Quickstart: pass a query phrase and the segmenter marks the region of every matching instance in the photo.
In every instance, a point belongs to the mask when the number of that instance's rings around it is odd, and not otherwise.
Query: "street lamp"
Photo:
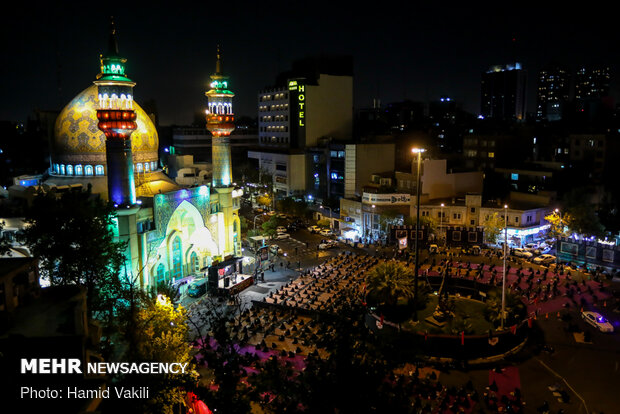
[[[445,205],[444,203],[441,203],[440,218],[440,231],[442,230],[443,224],[443,218],[444,212],[443,214],[443,209]],[[444,234],[444,248],[447,243],[447,234]],[[445,231],[444,233],[446,233]]]
[[[505,220],[504,233],[504,238],[503,261],[503,269],[502,292],[502,306],[501,313],[502,311],[501,322],[501,328],[504,329],[505,317],[505,295],[506,273],[506,261],[507,239],[507,210],[508,206],[504,204],[504,216]]]
[[[329,218],[330,224],[330,231],[332,228],[332,211],[330,207],[321,205],[319,206],[322,210],[324,208],[329,210],[329,214],[330,220]]]
[[[418,298],[418,283],[419,261],[419,245],[418,238],[419,240],[420,217],[420,194],[421,180],[420,173],[421,155],[425,150],[421,148],[412,148],[412,153],[417,154],[417,175],[416,198],[416,224],[415,235],[416,233],[415,242],[415,255],[414,278],[414,321],[418,320],[417,308]]]
[[[556,267],[559,263],[559,241],[560,233],[564,231],[562,220],[562,216],[560,211],[557,207],[554,211],[555,214],[559,216],[559,227],[557,231],[556,229],[556,238],[555,249],[556,263]]]
[[[253,220],[254,224],[254,231],[256,228],[256,218],[257,218],[262,215],[264,215],[267,213],[262,213],[257,215],[256,215]]]

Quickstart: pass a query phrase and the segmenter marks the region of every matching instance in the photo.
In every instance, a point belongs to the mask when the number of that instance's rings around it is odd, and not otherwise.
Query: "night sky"
[[[188,2],[144,3],[141,7],[125,1],[117,8],[103,6],[97,11],[95,2],[30,3],[4,15],[2,27],[3,54],[0,120],[25,121],[34,109],[58,110],[93,81],[99,70],[99,54],[106,50],[110,14],[115,16],[120,53],[128,59],[128,76],[137,82],[134,93],[137,103],[155,99],[162,125],[191,123],[195,114],[206,106],[205,92],[210,74],[214,71],[216,45],[222,44],[225,72],[236,95],[234,102],[236,115],[257,116],[257,91],[271,85],[279,72],[289,69],[293,60],[319,54],[347,54],[354,58],[354,101],[356,108],[371,106],[372,98],[380,98],[383,104],[404,99],[432,100],[446,94],[463,103],[466,110],[476,114],[479,110],[481,73],[491,66],[520,61],[528,72],[532,103],[537,71],[543,65],[555,60],[572,69],[581,64],[609,64],[615,70],[618,59],[618,30],[615,26],[616,15],[606,8],[570,10],[567,2],[557,3],[557,9],[543,1],[530,5],[519,2],[519,9],[507,9],[504,1],[481,6],[479,2],[458,2],[459,6],[447,6],[445,2],[384,1],[367,4],[360,2],[250,2]]]

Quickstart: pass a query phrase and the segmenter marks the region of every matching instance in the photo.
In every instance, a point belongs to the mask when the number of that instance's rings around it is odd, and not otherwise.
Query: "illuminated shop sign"
[[[409,194],[383,194],[367,193],[363,193],[362,200],[364,203],[381,204],[410,204],[411,200]]]

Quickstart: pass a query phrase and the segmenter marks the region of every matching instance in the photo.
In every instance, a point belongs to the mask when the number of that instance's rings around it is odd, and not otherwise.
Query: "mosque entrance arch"
[[[166,235],[160,248],[167,256],[166,261],[171,279],[175,280],[193,274],[200,274],[201,263],[210,263],[212,257],[220,254],[220,250],[210,230],[205,225],[202,215],[194,205],[186,200],[179,204],[171,215],[166,228]]]

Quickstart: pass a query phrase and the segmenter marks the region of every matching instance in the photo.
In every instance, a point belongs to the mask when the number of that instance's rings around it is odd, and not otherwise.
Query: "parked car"
[[[318,226],[315,225],[313,226],[308,227],[308,231],[312,233],[319,233],[321,230],[322,229]]]
[[[520,257],[528,259],[534,256],[533,255],[531,252],[530,252],[522,248],[515,248],[513,249],[512,250],[512,254],[517,257]]]
[[[280,232],[276,234],[275,239],[280,240],[290,238],[290,235],[287,233],[284,232]]]
[[[338,247],[338,243],[334,240],[322,240],[318,247],[319,249],[324,250],[332,248]]]
[[[196,298],[201,296],[205,294],[206,292],[206,287],[207,279],[205,278],[200,278],[202,279],[197,279],[191,282],[188,288],[187,292],[188,296]]]
[[[556,262],[556,257],[552,255],[548,254],[541,254],[543,255],[537,257],[533,259],[533,263],[541,265],[545,265],[550,264]]]
[[[286,227],[282,226],[278,226],[276,229],[276,232],[279,233],[286,233],[287,231]]]
[[[283,254],[283,250],[276,244],[274,244],[269,247],[270,254],[271,253],[275,255],[282,254]]]
[[[582,311],[582,317],[586,322],[599,330],[600,332],[611,333],[614,331],[613,325],[608,321],[607,321],[605,317],[600,314],[596,312],[588,311]]]
[[[323,229],[318,232],[323,236],[332,236],[335,234],[329,229]]]

